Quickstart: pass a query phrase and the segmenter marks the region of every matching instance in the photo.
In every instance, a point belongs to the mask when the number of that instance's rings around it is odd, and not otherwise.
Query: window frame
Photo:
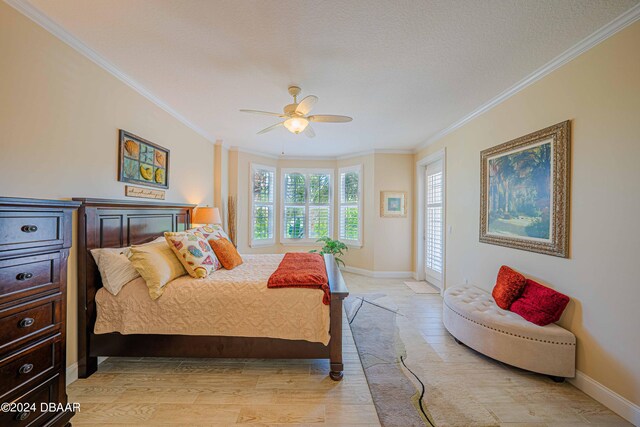
[[[277,180],[276,167],[254,163],[251,162],[249,174],[249,187],[250,209],[249,219],[250,223],[250,248],[271,246],[275,245],[276,239],[276,222]],[[272,215],[270,223],[271,233],[271,239],[254,239],[255,218],[254,216],[256,203],[254,197],[254,173],[261,170],[269,171],[273,175],[272,184],[272,202],[268,203],[260,202],[259,205],[271,206],[272,210]]]
[[[350,247],[357,248],[361,248],[363,245],[363,175],[363,167],[362,163],[357,165],[346,166],[338,169],[338,200],[337,207],[338,229],[338,239]],[[353,206],[353,203],[342,203],[343,198],[342,175],[350,172],[357,172],[358,176],[358,239],[356,240],[343,238],[340,233],[342,227],[340,215],[343,206]]]
[[[333,238],[334,234],[334,214],[335,206],[334,202],[335,170],[330,168],[280,168],[280,201],[279,205],[280,211],[280,228],[279,237],[281,245],[318,245],[317,238],[308,238],[309,228],[309,213],[310,207],[319,206],[326,206],[324,205],[317,205],[311,204],[308,197],[309,191],[309,175],[318,174],[324,174],[329,175],[329,205],[328,203],[329,212],[328,237]],[[300,239],[285,238],[285,210],[286,206],[303,206],[300,204],[286,203],[285,193],[286,189],[285,180],[285,175],[297,173],[304,175],[305,179],[305,200],[304,207],[305,211],[304,232],[304,237]]]
[[[444,241],[445,237],[444,222],[444,166],[442,158],[426,165],[424,169],[424,180],[425,184],[424,205],[422,209],[424,209],[424,268],[427,281],[435,284],[441,288],[442,279],[444,274]],[[431,253],[428,241],[430,239],[432,228],[430,223],[429,208],[435,208],[439,209],[439,221],[440,227],[438,227],[439,235],[437,238],[431,236],[431,240],[439,240],[439,250],[436,257]],[[439,202],[430,202],[430,198],[431,188],[429,184],[429,177],[439,175],[440,184],[437,196]],[[439,271],[432,267],[436,258],[439,258]],[[429,264],[429,257],[433,257],[431,267]]]

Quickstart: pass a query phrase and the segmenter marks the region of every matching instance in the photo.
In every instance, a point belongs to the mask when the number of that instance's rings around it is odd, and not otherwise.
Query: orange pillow
[[[492,291],[492,295],[498,306],[503,309],[508,310],[513,302],[521,296],[526,285],[526,278],[521,274],[504,265],[500,269],[497,278],[495,286]]]
[[[243,260],[232,243],[225,238],[219,238],[217,239],[211,239],[207,241],[211,246],[220,262],[225,269],[230,270],[242,264]]]

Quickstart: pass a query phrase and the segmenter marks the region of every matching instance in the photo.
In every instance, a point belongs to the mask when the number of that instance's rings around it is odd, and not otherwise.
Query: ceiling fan
[[[287,105],[283,108],[284,113],[276,113],[254,110],[240,109],[241,112],[275,116],[284,119],[283,121],[268,127],[258,132],[258,134],[263,134],[281,126],[283,126],[292,133],[297,134],[303,132],[307,137],[311,138],[315,137],[315,133],[308,122],[337,123],[352,122],[352,117],[337,115],[308,115],[315,104],[318,100],[317,96],[311,95],[307,96],[298,103],[297,98],[301,91],[299,87],[291,85],[288,89],[289,94],[293,97],[293,103]]]

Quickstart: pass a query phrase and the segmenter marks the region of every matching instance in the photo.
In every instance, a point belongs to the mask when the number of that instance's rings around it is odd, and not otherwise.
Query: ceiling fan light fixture
[[[295,134],[299,134],[305,130],[309,123],[308,119],[301,117],[295,117],[287,119],[284,123],[284,126],[291,132]]]

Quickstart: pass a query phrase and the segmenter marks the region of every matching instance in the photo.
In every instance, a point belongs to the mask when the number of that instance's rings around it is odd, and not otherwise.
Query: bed
[[[121,247],[150,242],[167,231],[182,231],[188,229],[194,205],[80,198],[75,198],[82,203],[78,215],[78,368],[80,378],[86,378],[97,370],[97,358],[101,356],[164,357],[330,359],[330,377],[337,381],[343,377],[342,344],[343,301],[349,294],[333,256],[324,255],[331,295],[330,306],[322,305],[322,291],[315,289],[266,289],[266,280],[278,265],[283,255],[247,255],[244,264],[230,271],[220,270],[201,280],[184,276],[168,285],[164,295],[155,302],[150,299],[144,281],[140,278],[128,283],[116,297],[103,290],[100,275],[90,250],[97,248]],[[143,321],[151,315],[155,322]]]

